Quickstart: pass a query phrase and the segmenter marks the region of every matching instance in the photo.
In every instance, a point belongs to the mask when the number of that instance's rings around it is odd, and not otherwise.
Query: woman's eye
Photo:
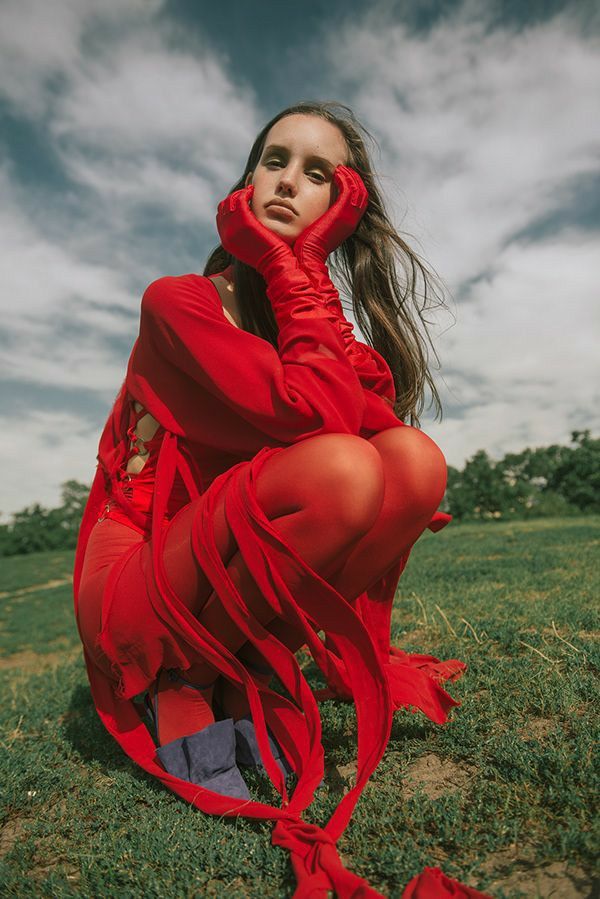
[[[279,159],[275,158],[271,158],[265,162],[266,167],[272,165],[280,167],[283,166],[283,162]],[[326,180],[324,176],[320,172],[316,171],[308,172],[311,177],[316,177],[320,183],[324,183]]]

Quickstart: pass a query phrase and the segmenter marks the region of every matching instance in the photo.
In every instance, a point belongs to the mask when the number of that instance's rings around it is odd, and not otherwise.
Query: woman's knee
[[[317,523],[321,512],[334,516],[337,524],[359,534],[366,533],[375,521],[382,505],[385,491],[384,471],[381,456],[369,442],[355,435],[341,434],[325,434],[309,438],[284,450],[271,458],[257,480],[257,498],[268,516],[277,509],[276,516],[311,508]]]
[[[317,480],[322,481],[323,497],[334,505],[337,515],[341,517],[346,524],[357,532],[365,533],[373,526],[382,506],[385,492],[385,480],[384,469],[381,457],[374,447],[365,439],[351,435],[324,435],[321,469]]]
[[[374,436],[371,441],[381,455],[387,480],[392,483],[396,483],[417,514],[437,509],[445,492],[447,480],[447,465],[444,455],[436,443],[424,433],[416,428],[407,426],[389,429]]]

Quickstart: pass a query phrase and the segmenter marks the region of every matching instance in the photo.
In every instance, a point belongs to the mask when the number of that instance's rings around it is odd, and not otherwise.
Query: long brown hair
[[[376,143],[368,131],[358,122],[349,106],[335,102],[305,101],[286,108],[268,122],[254,140],[243,174],[228,193],[244,187],[246,176],[258,166],[269,131],[277,121],[291,114],[316,115],[337,126],[346,140],[349,154],[348,165],[359,173],[368,191],[368,206],[355,231],[328,259],[330,271],[351,298],[355,318],[368,343],[383,356],[393,373],[397,396],[394,410],[399,419],[418,426],[427,386],[431,394],[431,403],[440,419],[442,414],[441,402],[429,367],[429,347],[439,367],[439,360],[428,331],[425,315],[432,307],[445,305],[439,280],[399,234],[391,223],[376,183],[363,135]],[[239,261],[219,245],[211,253],[202,272],[205,276],[220,272],[233,262],[235,287],[244,329],[265,339],[277,347],[278,330],[272,309],[266,296],[264,279],[251,267]],[[401,263],[402,279],[397,278],[396,259]]]

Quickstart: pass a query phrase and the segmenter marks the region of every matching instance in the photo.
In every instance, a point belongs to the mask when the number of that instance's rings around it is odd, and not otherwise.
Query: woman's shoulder
[[[186,308],[205,309],[209,311],[222,309],[217,289],[209,277],[195,273],[188,273],[176,276],[168,275],[162,276],[153,281],[146,287],[142,299],[142,312],[154,316],[160,316],[178,309]]]

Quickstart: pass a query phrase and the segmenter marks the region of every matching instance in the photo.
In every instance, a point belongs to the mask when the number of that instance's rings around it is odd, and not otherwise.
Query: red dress
[[[374,350],[359,343],[362,357],[349,362],[335,315],[320,306],[312,316],[291,311],[279,330],[278,351],[268,342],[234,326],[226,318],[217,288],[207,276],[163,277],[149,285],[143,296],[139,336],[131,352],[126,377],[100,438],[97,469],[81,525],[74,567],[75,615],[88,538],[97,521],[107,515],[136,528],[139,536],[110,569],[102,599],[103,626],[97,646],[107,664],[102,665],[83,647],[95,707],[107,729],[136,763],[206,813],[274,819],[273,843],[288,848],[299,884],[295,897],[325,896],[328,889],[343,897],[381,895],[344,867],[335,848],[364,786],[386,750],[394,709],[416,707],[437,723],[445,723],[449,709],[458,704],[440,685],[461,675],[465,665],[407,653],[390,646],[390,618],[397,583],[409,553],[351,605],[304,561],[270,524],[256,500],[254,482],[265,460],[286,446],[321,433],[351,433],[367,438],[384,429],[404,426],[393,413],[394,382],[386,362]],[[265,769],[282,799],[280,806],[233,799],[168,774],[155,756],[156,747],[132,699],[152,683],[161,667],[188,668],[200,655],[232,681],[245,684]],[[161,555],[164,525],[181,506],[203,495],[192,544],[197,559],[231,618],[264,655],[295,702],[255,684],[242,663],[201,626],[167,582]],[[256,622],[249,628],[244,600],[230,580],[216,548],[211,514],[222,491],[226,492],[228,522],[247,567],[271,608],[304,631],[309,649],[329,687],[313,694],[293,654]],[[325,772],[318,701],[333,696],[353,701],[358,715],[357,785],[344,796],[324,829],[301,820]],[[161,424],[153,439],[153,467],[138,481],[126,478],[125,467],[135,422],[134,399]],[[407,887],[406,895],[429,897],[481,895],[428,868]],[[291,797],[268,745],[268,725],[299,779]],[[292,595],[286,584],[286,572],[303,572],[302,587]],[[142,620],[148,625],[143,645],[128,632]],[[441,529],[451,517],[437,512],[428,527]],[[125,566],[138,575],[124,586],[119,580]]]

